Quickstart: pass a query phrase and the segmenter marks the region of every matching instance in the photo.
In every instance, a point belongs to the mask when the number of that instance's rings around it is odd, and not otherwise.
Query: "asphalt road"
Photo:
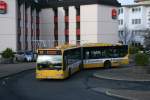
[[[92,74],[94,72],[96,72],[96,70],[90,70],[82,72],[79,72],[74,75],[70,78],[66,80],[47,80],[39,81],[35,79],[35,75],[33,70],[31,70],[15,76],[6,78],[0,81],[0,100],[122,100],[120,99],[115,97],[111,97],[106,95],[102,93],[98,93],[92,90],[91,88],[93,88],[95,84],[89,82],[89,81],[93,81],[90,79],[93,79]],[[91,85],[93,84],[93,86]]]
[[[109,80],[99,79],[92,77],[93,72],[97,72],[97,70],[87,70],[82,72],[78,72],[78,73],[74,75],[70,78],[66,80],[47,80],[39,81],[35,79],[35,75],[33,70],[31,70],[21,74],[0,80],[0,100],[122,100],[122,99],[114,97],[109,96],[103,93],[100,93],[93,90],[93,88],[99,87],[106,88],[111,88],[126,89],[130,88],[131,89],[137,89],[150,90],[150,88],[149,83],[142,83],[126,82]]]

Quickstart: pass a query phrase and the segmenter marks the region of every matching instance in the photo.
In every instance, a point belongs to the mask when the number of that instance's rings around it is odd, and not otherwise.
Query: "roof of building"
[[[85,5],[96,4],[100,4],[114,6],[119,7],[122,5],[116,0],[18,0],[23,2],[25,2],[23,1],[29,2],[29,1],[41,6],[45,8],[46,7],[51,8],[60,7],[75,6]]]

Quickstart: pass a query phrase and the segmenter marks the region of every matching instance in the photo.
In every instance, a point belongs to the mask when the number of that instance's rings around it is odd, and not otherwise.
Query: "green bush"
[[[135,56],[135,61],[136,65],[145,66],[149,64],[149,56],[147,54],[141,53],[137,53]]]
[[[8,48],[2,52],[2,58],[7,58],[5,59],[11,58],[15,57],[14,56],[13,50],[9,48]]]
[[[131,54],[135,54],[139,52],[141,50],[139,48],[134,46],[130,46],[129,49],[129,53]]]

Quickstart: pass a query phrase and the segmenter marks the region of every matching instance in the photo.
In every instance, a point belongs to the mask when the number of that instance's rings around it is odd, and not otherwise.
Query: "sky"
[[[131,4],[135,1],[133,0],[118,0],[122,5]]]

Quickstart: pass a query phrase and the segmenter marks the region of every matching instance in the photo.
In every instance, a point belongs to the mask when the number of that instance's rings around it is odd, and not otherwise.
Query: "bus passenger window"
[[[114,58],[118,58],[119,57],[119,53],[118,53],[117,49],[114,49],[113,52],[113,56]]]
[[[87,51],[85,57],[87,59],[91,58],[88,56],[90,56],[89,53],[90,55],[89,51]]]

